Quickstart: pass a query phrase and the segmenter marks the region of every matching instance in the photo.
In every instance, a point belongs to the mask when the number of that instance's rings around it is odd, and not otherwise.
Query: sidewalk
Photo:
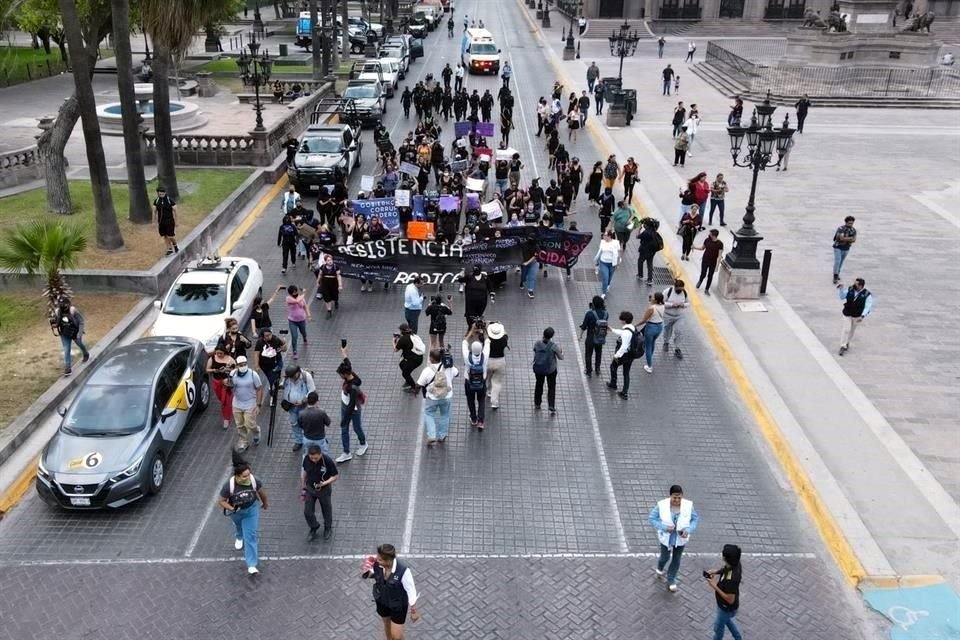
[[[954,112],[818,109],[814,108],[792,154],[790,174],[764,173],[758,186],[757,222],[775,256],[765,313],[745,313],[734,302],[696,297],[704,320],[723,337],[800,465],[869,576],[943,575],[956,589],[960,584],[960,520],[955,422],[958,389],[942,382],[959,378],[955,347],[942,344],[942,328],[956,325],[958,277],[954,248],[960,237],[955,218],[939,215],[946,202],[939,194],[948,184],[940,162],[955,167],[960,153]],[[749,171],[730,167],[725,121],[729,101],[686,70],[680,45],[669,43],[664,60],[656,59],[656,44],[643,42],[636,58],[624,60],[624,79],[638,86],[639,112],[632,128],[614,133],[592,124],[621,160],[632,155],[640,166],[642,206],[663,221],[668,245],[678,216],[677,188],[700,170],[724,173],[731,188],[727,208],[728,224],[738,223],[749,191]],[[863,276],[876,296],[874,311],[854,349],[841,361],[834,355],[840,327],[840,303],[830,282],[830,236],[848,212],[857,216],[861,235],[843,278]],[[689,167],[679,173],[672,167],[671,112],[678,99],[659,96],[659,71],[669,62],[681,75],[681,101],[698,103],[704,120]],[[580,61],[561,62],[560,24],[542,38],[565,75],[568,92],[584,82],[586,67],[596,59],[604,76],[617,72],[606,43],[582,41]],[[900,312],[895,298],[906,288],[910,299],[937,299],[936,306],[909,304]],[[689,282],[699,275],[696,265],[682,266]],[[897,340],[906,325],[912,329],[907,340]],[[923,260],[903,260],[913,252],[924,256]],[[890,162],[896,157],[911,158],[909,163]],[[842,158],[842,162],[815,162],[819,159]],[[779,122],[786,111],[779,108],[774,117]],[[721,234],[729,249],[730,233]]]

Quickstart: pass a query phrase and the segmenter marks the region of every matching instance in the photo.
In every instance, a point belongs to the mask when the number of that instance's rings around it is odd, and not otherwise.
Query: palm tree
[[[112,196],[91,78],[90,59],[84,54],[85,46],[75,0],[58,0],[73,67],[73,76],[85,145],[95,206],[96,240],[99,249],[116,250],[122,248],[124,244],[113,203]]]
[[[137,110],[134,85],[132,53],[130,39],[130,0],[111,0],[114,50],[117,64],[119,97],[121,105],[129,200],[128,216],[130,221],[139,224],[149,224],[153,218],[148,197],[141,141],[140,127],[141,117]]]
[[[155,57],[153,68],[154,96],[154,116],[158,177],[170,196],[177,200],[178,194],[170,115],[168,75],[173,61],[187,52],[197,32],[207,23],[233,18],[242,7],[242,0],[141,0],[141,11],[144,26],[154,43]]]
[[[18,225],[15,230],[8,232],[0,248],[0,268],[10,272],[31,274],[42,273],[46,276],[46,285],[42,294],[47,297],[50,314],[54,313],[61,296],[71,297],[72,293],[62,272],[76,266],[80,254],[87,247],[87,239],[83,229],[74,225],[67,225],[60,221],[44,221],[40,220],[26,225]]]

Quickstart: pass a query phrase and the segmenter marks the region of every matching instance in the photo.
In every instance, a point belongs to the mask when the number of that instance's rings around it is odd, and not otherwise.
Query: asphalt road
[[[411,638],[709,638],[715,604],[699,572],[718,565],[721,545],[736,542],[746,552],[740,626],[748,638],[836,640],[874,637],[864,625],[862,606],[839,577],[785,481],[777,473],[691,318],[682,362],[658,352],[652,377],[637,366],[629,401],[607,392],[602,378],[585,378],[575,333],[590,297],[600,291],[590,261],[596,240],[569,281],[556,268],[538,282],[536,301],[522,296],[514,273],[486,316],[504,323],[512,340],[503,408],[488,417],[485,433],[470,432],[463,394],[455,394],[452,433],[445,447],[428,451],[421,445],[419,401],[403,393],[390,337],[402,319],[402,289],[361,294],[357,282],[348,282],[337,314],[328,320],[317,306],[300,362],[315,373],[322,406],[337,413],[339,341],[348,338],[355,366],[370,398],[363,418],[371,451],[345,465],[334,491],[335,533],[331,541],[308,543],[298,495],[298,462],[283,415],[279,419],[276,446],[252,449],[249,458],[272,499],[261,521],[261,578],[251,583],[232,544],[232,526],[215,506],[215,495],[227,475],[232,434],[221,430],[215,405],[188,429],[169,464],[167,485],[158,497],[112,513],[53,512],[32,494],[0,523],[0,638],[142,638],[324,637],[349,639],[379,637],[381,626],[359,573],[359,559],[381,542],[392,542],[409,558],[422,594],[423,621],[407,627]],[[512,143],[526,158],[525,179],[548,175],[545,151],[530,129],[536,96],[548,93],[555,78],[541,48],[514,0],[457,3],[458,37],[447,40],[444,26],[427,39],[426,57],[412,65],[406,85],[456,59],[463,13],[482,17],[513,64],[518,103]],[[645,519],[651,507],[675,483],[682,484],[702,517],[683,564],[679,594],[668,594],[652,571],[657,542]],[[557,417],[532,410],[531,346],[545,326],[553,326],[567,356],[560,367]],[[302,263],[282,277],[275,239],[280,204],[272,204],[234,252],[258,259],[265,271],[265,292],[284,282],[310,287],[312,280]],[[634,278],[635,247],[631,247],[607,299],[613,318],[623,308],[638,314],[649,290]],[[387,122],[396,140],[416,123],[405,121],[397,98],[390,101]],[[601,155],[584,134],[571,151],[588,166]],[[366,132],[362,172],[355,173],[352,190],[373,167],[374,145]],[[576,218],[582,231],[597,227],[581,193]],[[498,89],[497,77],[468,77],[468,87]],[[465,328],[455,305],[450,336]],[[333,453],[340,453],[338,433],[329,434]]]

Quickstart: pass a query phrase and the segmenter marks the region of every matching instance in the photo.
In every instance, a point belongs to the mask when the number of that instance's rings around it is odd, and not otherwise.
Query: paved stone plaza
[[[250,582],[232,545],[232,528],[214,499],[228,473],[233,433],[220,430],[218,407],[211,407],[179,441],[162,494],[119,511],[69,514],[50,510],[32,492],[0,522],[0,640],[38,638],[164,639],[258,637],[359,639],[383,636],[359,563],[382,542],[394,543],[415,572],[424,620],[407,626],[407,638],[692,640],[711,637],[715,603],[700,571],[719,566],[721,545],[734,542],[745,550],[740,625],[746,639],[876,640],[888,636],[881,618],[869,610],[841,574],[703,328],[690,315],[682,361],[657,350],[653,376],[634,366],[630,399],[624,402],[604,387],[605,377],[585,378],[578,326],[599,283],[592,267],[596,238],[567,281],[557,268],[538,278],[536,300],[526,299],[513,272],[485,318],[502,321],[511,339],[505,397],[482,434],[472,430],[457,380],[450,440],[437,450],[424,448],[419,399],[403,392],[390,337],[403,318],[402,288],[360,294],[358,282],[346,281],[339,311],[329,320],[316,304],[299,363],[314,372],[322,408],[337,416],[339,344],[345,337],[369,400],[363,416],[370,452],[343,465],[334,493],[335,534],[329,542],[308,542],[299,498],[299,454],[293,452],[285,415],[277,416],[277,442],[250,450],[249,459],[272,500],[260,519],[262,577]],[[771,300],[784,301],[831,355],[839,337],[840,303],[830,282],[831,234],[847,213],[857,216],[858,242],[844,269],[844,279],[864,277],[877,300],[850,354],[832,364],[864,393],[955,500],[960,498],[955,422],[960,377],[952,334],[958,307],[957,216],[950,207],[959,192],[960,129],[955,112],[819,109],[814,105],[785,173],[766,172],[760,179],[757,223],[774,255]],[[730,167],[725,126],[728,100],[683,68],[684,42],[670,41],[665,60],[656,59],[655,40],[643,41],[636,58],[624,61],[625,85],[638,87],[639,113],[631,129],[588,135],[568,147],[587,169],[611,151],[639,162],[644,207],[668,220],[676,209],[676,183],[699,172],[724,173],[730,186],[726,220],[739,221],[749,185],[748,171]],[[617,74],[605,41],[582,41],[582,60],[559,64],[561,15],[542,38],[516,0],[457,2],[458,30],[464,14],[483,18],[513,66],[516,106],[511,143],[524,157],[523,182],[552,175],[542,141],[535,137],[534,102],[549,92],[558,70],[580,83],[589,60],[597,60],[604,76]],[[653,573],[657,544],[646,515],[674,482],[682,485],[702,519],[683,561],[678,594],[669,594]],[[267,293],[283,282],[313,290],[312,277],[301,262],[282,276],[276,239],[279,206],[272,202],[232,252],[259,260]],[[660,97],[659,71],[667,61],[680,70],[683,102],[698,102],[704,122],[685,172],[673,171],[669,116],[677,98]],[[565,354],[558,378],[558,415],[534,411],[531,346],[546,325],[554,327]],[[613,318],[622,308],[640,314],[650,289],[635,279],[636,240],[632,241],[606,301]],[[459,43],[438,29],[402,86],[456,62]],[[731,321],[776,384],[784,383],[762,357],[775,351],[746,319]],[[892,540],[883,549],[902,572],[920,573],[921,559],[901,554],[897,532],[870,532]],[[391,100],[386,121],[395,142],[416,124]],[[936,560],[956,588],[960,566],[948,541]],[[580,193],[575,211],[579,229],[596,233],[596,216]],[[374,144],[365,132],[362,172],[355,172],[351,192],[374,166]],[[794,402],[780,390],[800,422],[833,406]],[[0,107],[20,92],[48,90],[63,78],[0,91]],[[462,302],[455,292],[448,340],[458,349]],[[467,88],[498,90],[499,78],[468,76]],[[242,105],[229,126],[250,128],[253,115]],[[867,516],[880,511],[858,501],[850,479],[850,500]],[[336,424],[328,435],[334,456],[341,451]],[[669,272],[660,261],[658,290],[669,284]],[[282,303],[273,309],[274,326],[284,326]],[[106,95],[110,80],[97,77],[98,93]],[[82,158],[82,147],[71,144],[69,156]],[[123,153],[117,137],[107,153]],[[671,243],[669,224],[660,231]]]

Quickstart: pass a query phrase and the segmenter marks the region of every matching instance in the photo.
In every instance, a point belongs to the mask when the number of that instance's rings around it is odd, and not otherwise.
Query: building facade
[[[612,18],[664,20],[704,20],[727,19],[767,20],[801,20],[808,5],[826,15],[832,0],[583,0],[583,14],[588,18]],[[901,12],[908,3],[912,13],[934,11],[938,18],[960,15],[960,0],[901,0],[899,8]],[[556,3],[562,7],[572,0],[560,0]]]

